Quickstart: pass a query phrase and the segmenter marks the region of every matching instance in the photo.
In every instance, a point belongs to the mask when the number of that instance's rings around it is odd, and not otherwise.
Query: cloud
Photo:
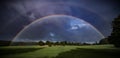
[[[64,15],[52,15],[54,16],[45,17],[47,18],[40,19],[34,23],[33,23],[28,26],[29,27],[25,29],[14,39],[20,39],[20,41],[32,41],[32,40],[34,41],[39,40],[37,41],[41,40],[45,40],[56,41],[64,41],[83,42],[89,41],[91,42],[96,41],[102,38],[102,36],[90,25],[86,22],[85,22],[82,20],[81,19],[70,16]],[[90,27],[88,28],[85,27]]]
[[[119,8],[120,3],[115,0],[116,1],[112,0],[108,1],[98,0],[100,1],[92,0],[9,0],[9,1],[7,0],[7,1],[0,3],[0,32],[2,32],[2,35],[0,35],[1,39],[0,37],[1,40],[2,38],[7,40],[9,38],[11,39],[15,37],[15,35],[23,29],[23,26],[25,26],[31,23],[31,22],[36,20],[36,19],[51,15],[61,14],[68,15],[80,18],[90,23],[90,24],[94,26],[102,33],[107,37],[109,34],[110,36],[111,30],[111,22],[113,19],[114,18],[120,13],[120,6]],[[81,25],[77,25],[79,26],[79,28],[81,28],[85,25],[79,24]],[[77,29],[78,27],[74,26],[73,25],[72,29]]]

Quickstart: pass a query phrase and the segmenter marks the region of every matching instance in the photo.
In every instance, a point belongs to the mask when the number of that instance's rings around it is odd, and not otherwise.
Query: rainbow
[[[61,14],[57,15],[51,15],[43,17],[34,21],[21,30],[13,39],[10,44],[11,45],[15,39],[17,39],[20,34],[21,36],[22,32],[23,32],[29,27],[33,24],[39,21],[41,21],[47,18],[54,17],[62,16],[63,17],[67,17],[65,16],[70,17],[72,17],[74,19],[79,19],[81,18],[79,18],[72,16]],[[99,35],[103,37],[101,38],[105,38],[103,34],[96,28],[88,22],[86,22],[86,21],[82,19],[80,19],[89,24],[91,28],[92,27],[98,34],[101,34]]]

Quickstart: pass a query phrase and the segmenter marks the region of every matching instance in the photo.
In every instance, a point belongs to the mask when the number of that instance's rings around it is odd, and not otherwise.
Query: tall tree
[[[112,31],[111,36],[107,37],[110,39],[108,39],[110,43],[115,45],[115,47],[120,47],[120,15],[112,21],[112,26],[113,30]]]
[[[39,41],[39,45],[42,46],[46,44],[42,41]]]
[[[48,41],[46,41],[46,46],[47,44],[50,48],[52,46],[52,42]]]

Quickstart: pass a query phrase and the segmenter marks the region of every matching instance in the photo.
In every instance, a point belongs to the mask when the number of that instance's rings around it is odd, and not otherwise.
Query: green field
[[[54,46],[50,47],[46,46],[12,46],[0,47],[0,54],[1,54],[0,58],[120,58],[120,49],[116,48],[111,45],[91,45],[89,46]]]

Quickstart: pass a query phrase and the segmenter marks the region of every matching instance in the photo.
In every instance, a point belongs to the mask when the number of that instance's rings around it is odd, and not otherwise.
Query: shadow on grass
[[[44,49],[42,48],[6,48],[4,49],[0,49],[0,55],[3,56],[11,55],[18,54],[22,53],[33,52],[37,50]]]
[[[77,49],[66,52],[61,53],[57,56],[54,58],[120,58],[120,49],[89,49],[77,48]]]

